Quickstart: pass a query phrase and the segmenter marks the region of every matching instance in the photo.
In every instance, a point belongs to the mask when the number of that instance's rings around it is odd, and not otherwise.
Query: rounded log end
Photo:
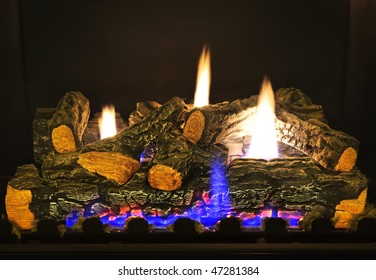
[[[347,147],[341,155],[335,168],[336,171],[346,172],[351,171],[354,167],[356,162],[357,156],[357,151],[352,147]]]
[[[77,162],[84,168],[90,172],[94,172],[110,180],[116,181],[117,185],[122,185],[126,183],[141,166],[140,162],[128,156],[118,152],[103,152],[91,151],[80,155]]]
[[[72,131],[68,126],[64,125],[60,125],[52,130],[52,134],[51,136],[53,145],[55,149],[58,153],[67,153],[76,151],[76,148],[75,139]]]
[[[194,111],[188,118],[185,125],[184,129],[183,134],[189,141],[195,144],[199,141],[203,133],[205,126],[205,117],[202,112],[198,111]]]
[[[34,220],[34,214],[30,211],[29,206],[31,202],[32,198],[32,194],[30,190],[18,190],[8,185],[7,188],[7,193],[5,199],[6,210],[8,217],[9,221],[17,226],[21,230],[30,230],[33,228]]]
[[[180,173],[172,168],[161,164],[156,164],[158,165],[155,165],[149,170],[148,175],[148,179],[149,183],[153,188],[165,191],[173,191],[179,189],[182,185],[182,178]]]

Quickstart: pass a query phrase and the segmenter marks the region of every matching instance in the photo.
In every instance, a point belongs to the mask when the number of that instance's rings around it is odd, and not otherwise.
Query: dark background
[[[54,107],[65,92],[72,90],[80,90],[90,99],[92,112],[100,111],[103,104],[112,102],[125,119],[134,108],[137,101],[154,100],[162,103],[174,96],[193,98],[198,59],[205,42],[211,46],[212,72],[211,103],[244,98],[257,93],[264,74],[269,75],[275,90],[281,87],[297,87],[306,92],[315,103],[323,105],[331,127],[345,132],[359,139],[361,143],[357,165],[367,177],[374,178],[376,169],[374,131],[375,127],[376,61],[376,1],[370,0],[272,0],[194,1],[160,0],[155,1],[89,0],[0,0],[0,94],[1,98],[0,121],[0,177],[12,176],[19,165],[33,162],[32,145],[32,122],[36,107]]]

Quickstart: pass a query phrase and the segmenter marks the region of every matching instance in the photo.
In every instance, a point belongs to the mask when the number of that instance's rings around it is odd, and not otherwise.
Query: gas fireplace
[[[357,223],[363,218],[375,219],[375,139],[372,135],[375,85],[370,78],[374,73],[367,61],[375,58],[366,33],[363,37],[358,34],[364,24],[362,15],[376,8],[370,1],[309,1],[303,4],[299,1],[213,1],[181,3],[174,1],[141,2],[117,1],[4,1],[0,3],[9,13],[3,17],[7,30],[0,30],[5,36],[6,65],[1,74],[1,95],[5,98],[1,128],[6,134],[0,139],[4,154],[1,158],[2,215],[23,233],[34,231],[38,222],[46,220],[64,224],[72,232],[88,218],[98,218],[103,225],[110,225],[112,233],[129,229],[131,221],[146,221],[145,229],[167,232],[180,220],[193,221],[196,231],[207,233],[218,231],[226,222],[238,224],[243,231],[261,232],[268,221],[278,218],[293,232],[310,232],[314,220],[324,219],[332,229],[342,232],[356,231]]]

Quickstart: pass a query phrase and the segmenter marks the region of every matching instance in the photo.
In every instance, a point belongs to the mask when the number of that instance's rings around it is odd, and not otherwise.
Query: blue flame
[[[210,181],[211,196],[210,203],[208,209],[210,213],[210,217],[214,218],[218,218],[220,219],[227,216],[229,209],[231,209],[231,204],[229,200],[228,193],[228,184],[226,176],[226,166],[218,160],[214,160],[211,166]]]

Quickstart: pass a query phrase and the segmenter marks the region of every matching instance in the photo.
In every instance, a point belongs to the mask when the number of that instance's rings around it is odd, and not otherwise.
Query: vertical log
[[[60,99],[56,109],[56,111],[49,122],[49,127],[53,148],[59,153],[75,152],[82,144],[82,136],[86,127],[90,114],[89,101],[81,92],[75,91],[64,93],[64,96]]]

